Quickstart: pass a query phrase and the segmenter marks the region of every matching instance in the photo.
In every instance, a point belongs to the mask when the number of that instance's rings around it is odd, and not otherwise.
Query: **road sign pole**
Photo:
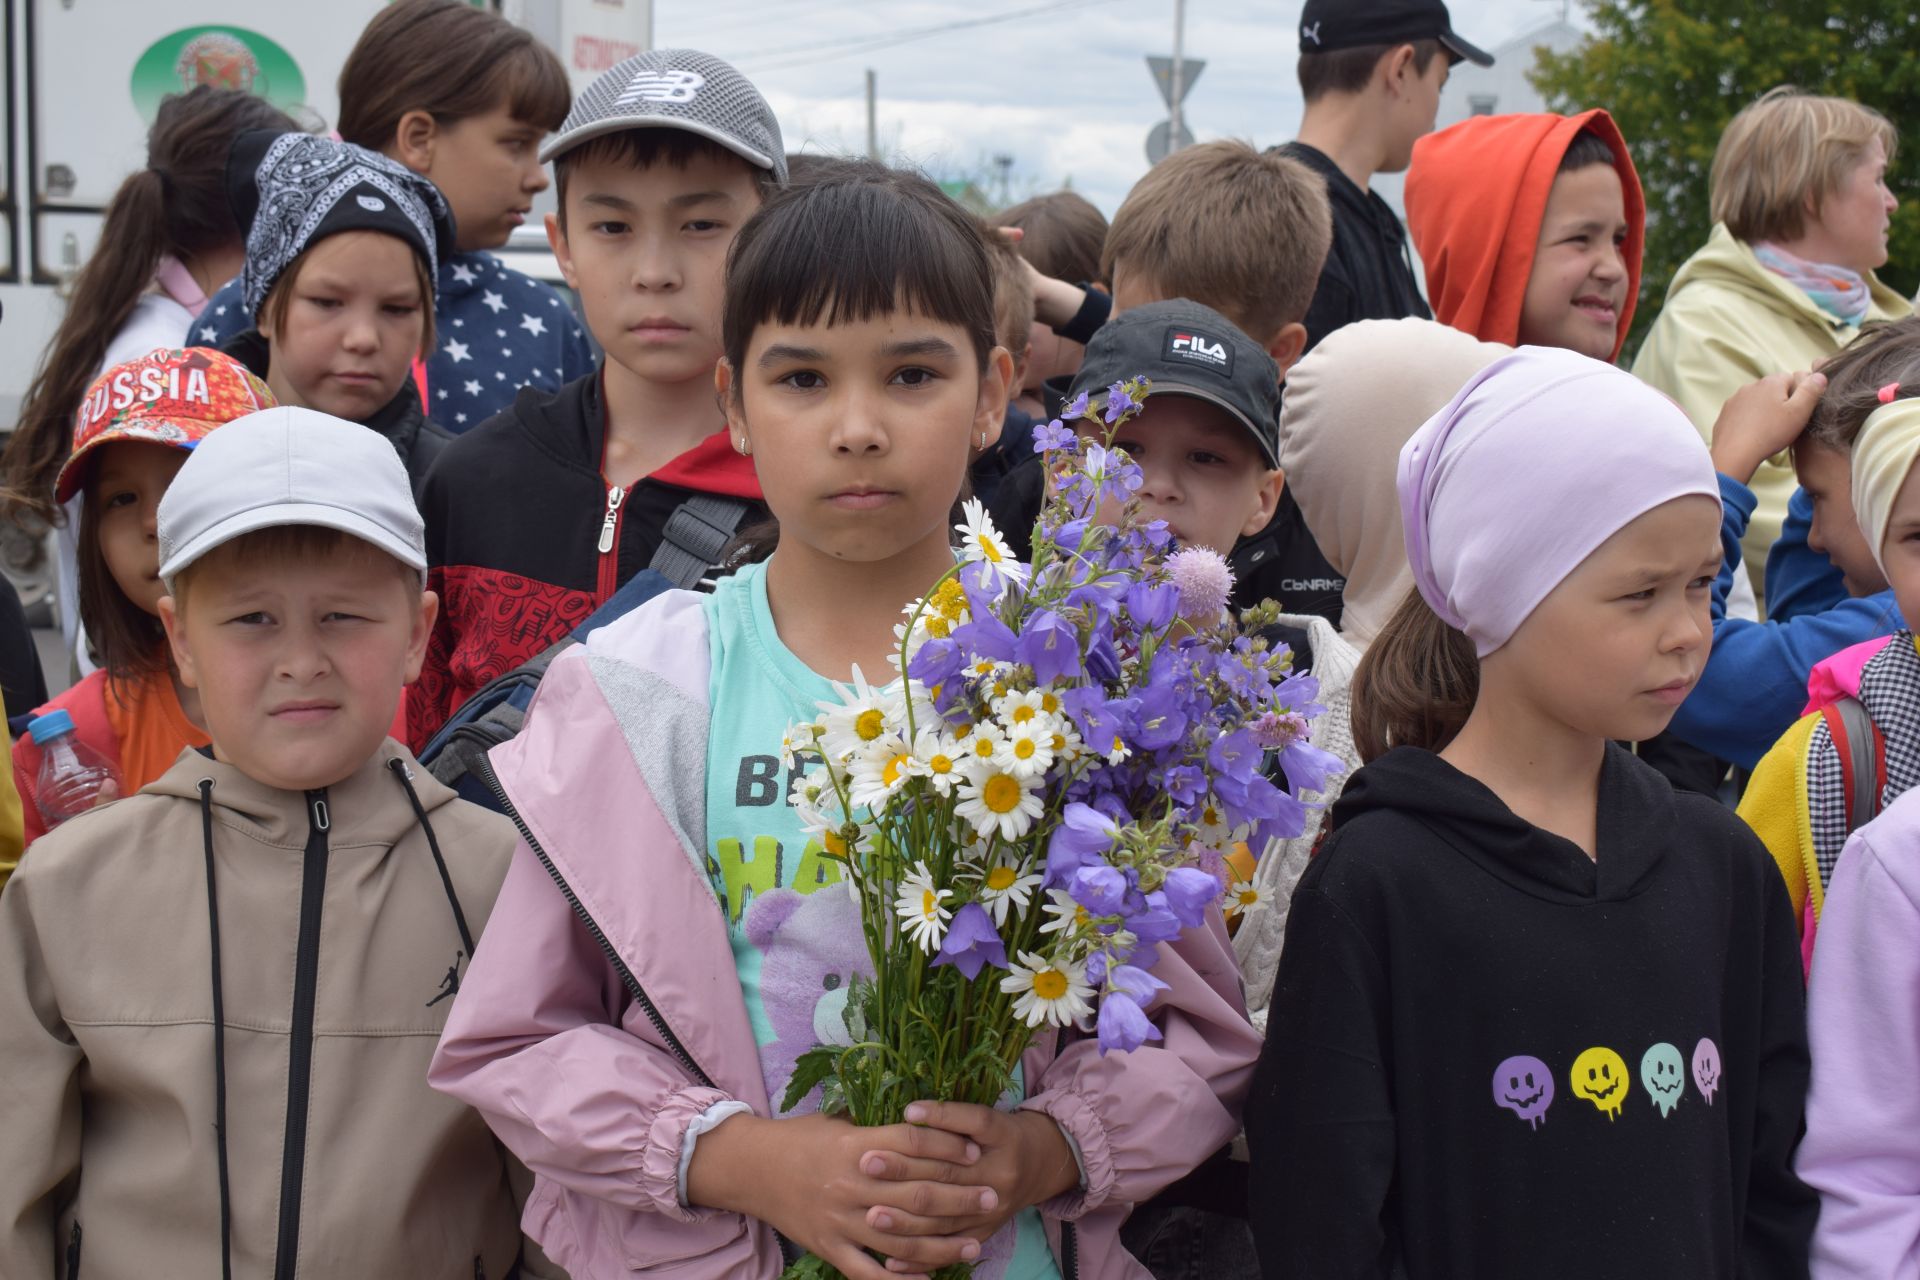
[[[1170,121],[1170,146],[1174,151],[1180,148],[1182,134],[1182,99],[1184,95],[1184,24],[1185,0],[1174,0],[1174,34],[1169,99]]]

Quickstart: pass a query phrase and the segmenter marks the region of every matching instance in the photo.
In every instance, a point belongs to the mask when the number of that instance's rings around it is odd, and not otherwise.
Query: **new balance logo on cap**
[[[682,69],[642,70],[636,73],[616,101],[617,106],[628,107],[643,101],[682,104],[692,102],[705,83],[705,77],[696,72]]]
[[[1232,354],[1226,343],[1209,337],[1195,330],[1176,328],[1168,329],[1165,357],[1170,360],[1181,360],[1202,365],[1231,377]]]

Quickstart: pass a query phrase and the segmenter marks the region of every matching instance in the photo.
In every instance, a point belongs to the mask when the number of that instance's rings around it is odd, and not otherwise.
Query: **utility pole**
[[[877,131],[877,79],[875,71],[869,67],[865,73],[867,152],[870,159],[877,162],[881,160]]]
[[[1182,99],[1184,95],[1184,68],[1183,61],[1185,0],[1174,0],[1174,30],[1170,90],[1170,110],[1169,151],[1177,150],[1181,147],[1182,127]]]

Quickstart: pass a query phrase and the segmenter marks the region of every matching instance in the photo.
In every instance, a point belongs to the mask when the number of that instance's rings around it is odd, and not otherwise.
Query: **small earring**
[[[743,457],[750,455],[750,448],[746,439],[743,437],[735,440],[734,445],[737,452]]]
[[[988,446],[989,442],[988,433],[984,431],[979,436],[978,447],[983,450]]]

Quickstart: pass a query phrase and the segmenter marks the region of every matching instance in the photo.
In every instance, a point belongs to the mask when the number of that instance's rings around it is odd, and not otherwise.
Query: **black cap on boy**
[[[313,135],[265,130],[242,133],[231,145],[226,171],[229,202],[246,237],[246,263],[241,276],[242,299],[249,315],[255,318],[274,282],[308,246],[321,239],[348,230],[376,230],[401,238],[426,262],[429,280],[436,280],[439,263],[455,244],[452,211],[432,182],[384,156],[352,144]]]
[[[1450,62],[1469,61],[1481,66],[1493,66],[1493,56],[1458,36],[1452,29],[1449,11],[1442,0],[1306,0],[1300,23],[1300,50],[1304,55],[1357,47],[1400,44],[1422,39],[1436,39],[1447,52]]]
[[[1154,302],[1121,313],[1099,329],[1088,346],[1079,374],[1074,378],[1071,397],[1087,391],[1093,404],[1102,404],[1111,384],[1143,375],[1151,380],[1148,396],[1176,395],[1202,400],[1226,411],[1252,435],[1269,467],[1278,467],[1278,431],[1280,411],[1280,372],[1269,354],[1217,311],[1187,299]]]

